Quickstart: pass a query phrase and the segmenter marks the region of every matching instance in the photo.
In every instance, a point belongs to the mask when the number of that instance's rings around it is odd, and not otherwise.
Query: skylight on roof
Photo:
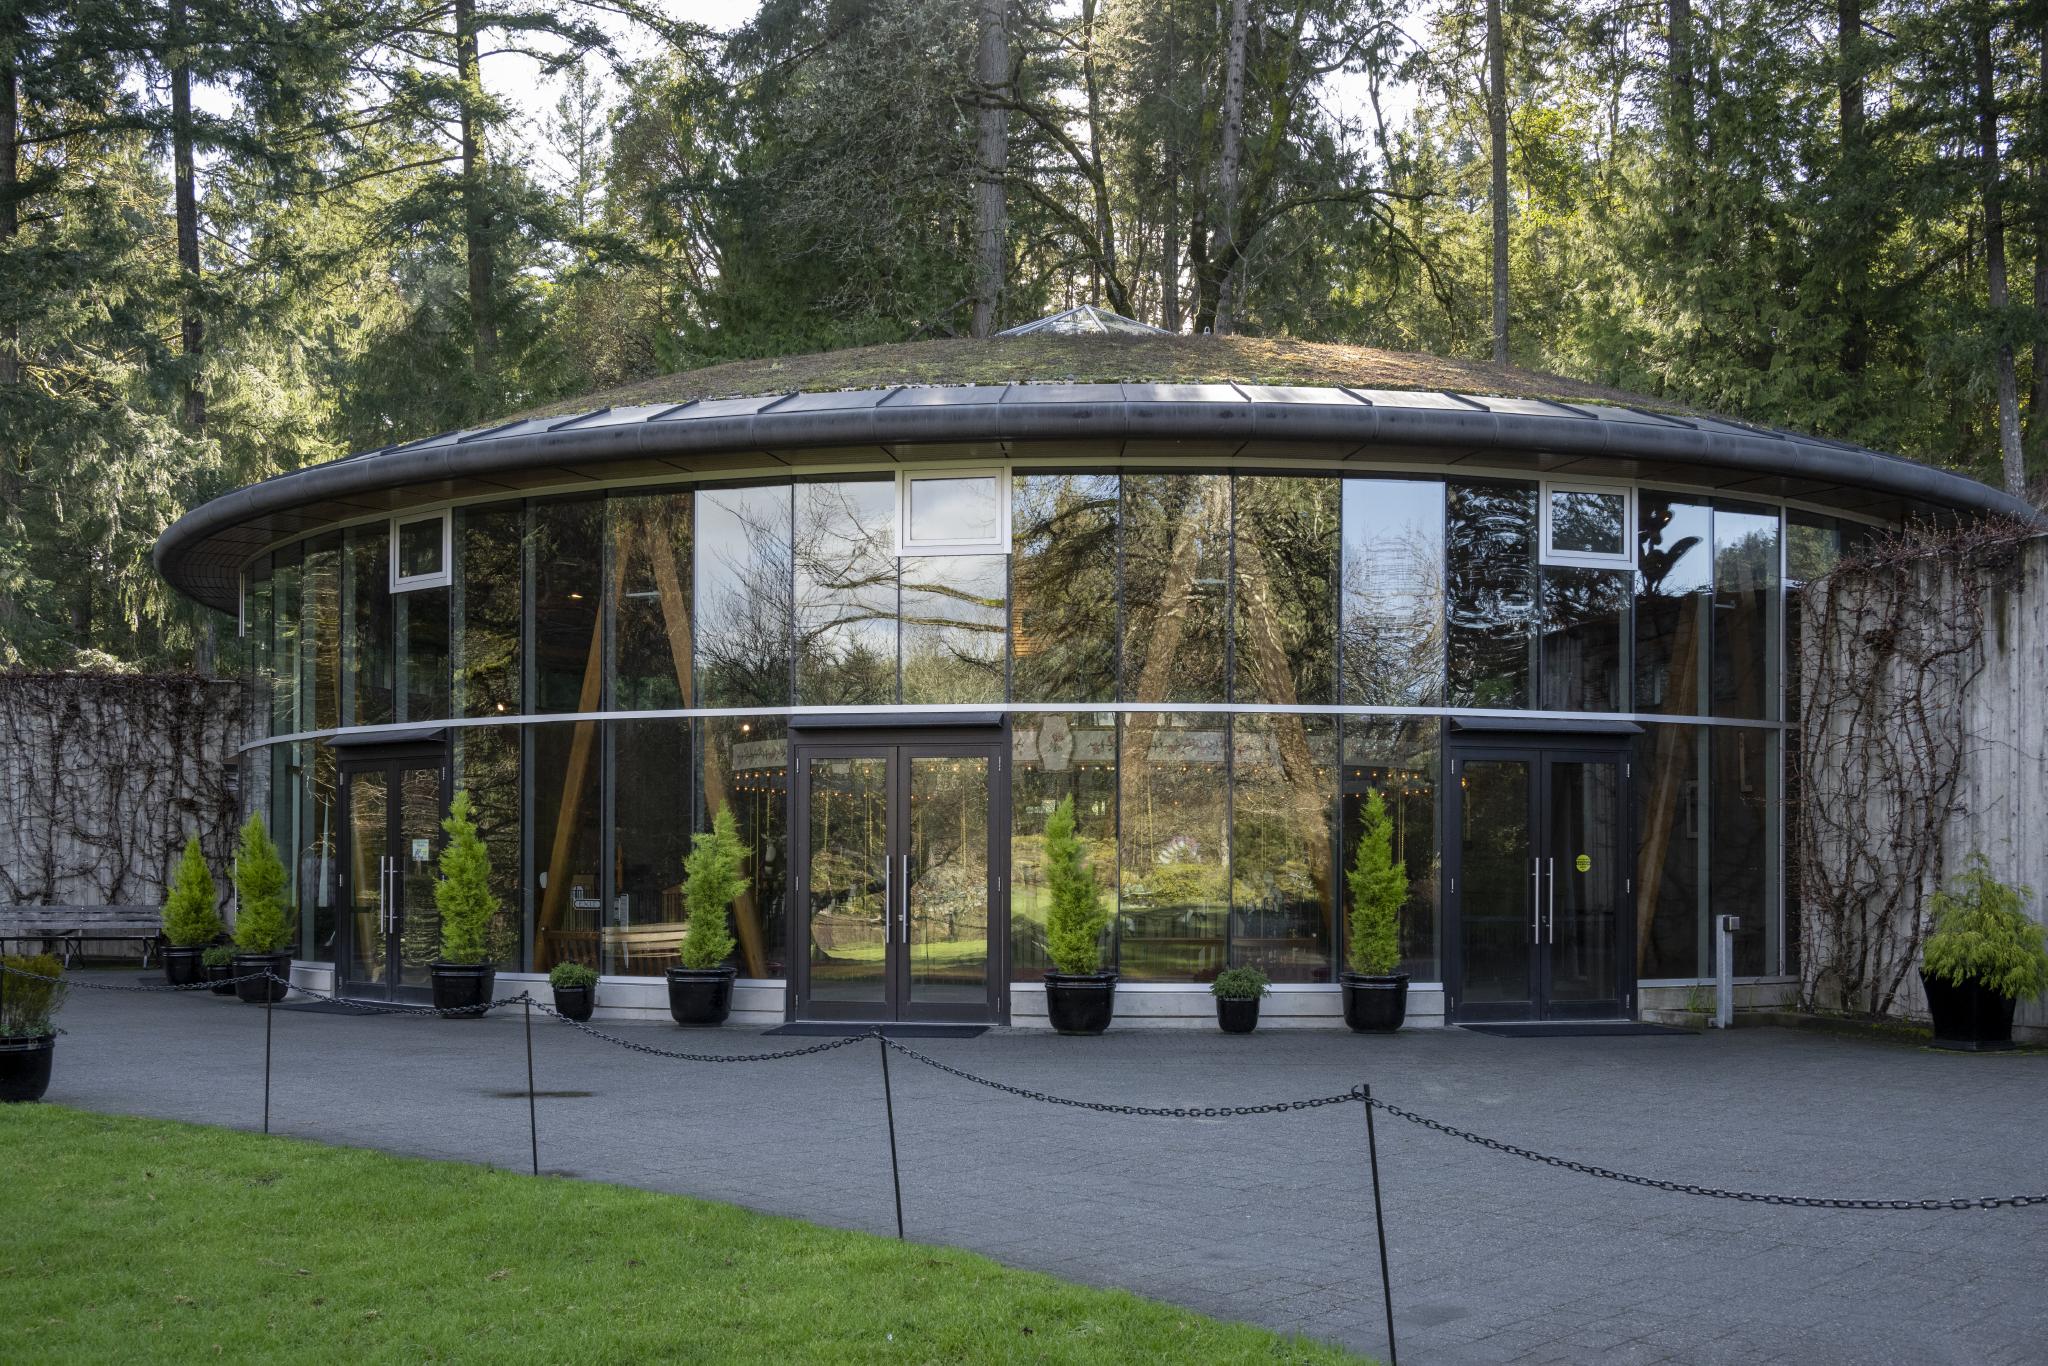
[[[1093,305],[1083,305],[1003,330],[996,336],[1007,337],[1038,334],[1059,335],[1168,335],[1165,330]]]

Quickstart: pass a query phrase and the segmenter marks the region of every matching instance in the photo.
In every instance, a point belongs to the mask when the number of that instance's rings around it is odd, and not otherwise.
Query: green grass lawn
[[[1015,1361],[1332,1362],[1357,1360],[1333,1348],[1213,1319],[1121,1292],[1079,1287],[962,1252],[828,1229],[697,1200],[559,1178],[542,1178],[176,1123],[19,1105],[1,1107],[0,1362],[197,1360],[633,1362],[676,1361]]]

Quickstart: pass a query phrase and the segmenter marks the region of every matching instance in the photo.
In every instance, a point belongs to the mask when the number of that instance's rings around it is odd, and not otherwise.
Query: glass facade
[[[1615,495],[1568,493],[1545,512],[1537,480],[1135,468],[1014,472],[1008,484],[1011,553],[898,555],[898,482],[884,474],[611,491],[467,505],[451,511],[449,582],[392,592],[389,526],[370,522],[274,549],[250,566],[251,708],[277,738],[255,791],[292,860],[304,956],[333,960],[343,892],[339,728],[444,722],[452,788],[471,792],[505,910],[492,934],[499,962],[541,969],[572,959],[621,976],[653,976],[674,962],[688,838],[730,807],[749,851],[733,961],[746,978],[777,980],[819,927],[790,921],[792,906],[829,905],[835,944],[858,936],[861,888],[812,862],[810,889],[790,888],[789,769],[791,710],[952,706],[1007,714],[1008,922],[944,904],[945,944],[989,935],[1016,981],[1044,970],[1043,828],[1057,802],[1072,797],[1091,865],[1112,908],[1106,953],[1129,983],[1201,983],[1229,965],[1257,965],[1282,985],[1331,984],[1344,963],[1348,862],[1372,792],[1385,798],[1411,889],[1400,927],[1404,971],[1426,983],[1449,970],[1444,943],[1460,903],[1444,874],[1459,799],[1444,781],[1464,724],[1504,713],[1629,717],[1632,944],[1638,978],[1692,980],[1709,972],[1709,909],[1743,915],[1738,972],[1783,973],[1784,722],[1796,715],[1797,587],[1838,555],[1845,524],[1763,504],[1636,488],[1634,567],[1549,562],[1550,547],[1608,556],[1625,518]],[[954,833],[941,867],[972,870],[1003,846]]]

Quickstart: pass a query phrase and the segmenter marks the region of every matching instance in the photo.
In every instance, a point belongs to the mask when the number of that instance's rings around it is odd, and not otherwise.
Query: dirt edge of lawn
[[[0,1248],[0,1360],[218,1359],[385,1360],[1171,1361],[1358,1362],[1339,1348],[997,1263],[978,1254],[843,1231],[687,1197],[168,1121],[105,1115],[46,1105],[0,1106],[10,1234]],[[1090,1211],[1076,1211],[1077,1237],[1086,1237]]]

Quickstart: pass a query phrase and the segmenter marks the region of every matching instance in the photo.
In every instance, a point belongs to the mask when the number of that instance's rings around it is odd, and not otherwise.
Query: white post
[[[1731,1027],[1734,1006],[1733,991],[1733,966],[1734,934],[1741,924],[1739,916],[1723,914],[1715,917],[1716,1008],[1713,1026],[1724,1030]]]

